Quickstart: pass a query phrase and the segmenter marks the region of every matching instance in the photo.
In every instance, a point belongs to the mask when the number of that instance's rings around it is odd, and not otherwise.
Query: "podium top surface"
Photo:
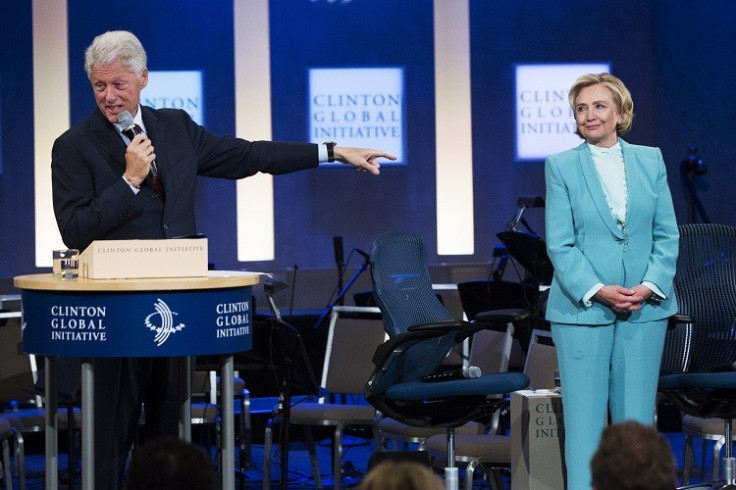
[[[261,273],[256,272],[234,271],[208,271],[208,275],[199,277],[138,278],[134,279],[95,279],[79,278],[67,280],[55,279],[51,273],[46,273],[14,276],[14,286],[20,289],[67,292],[76,291],[102,292],[131,291],[162,291],[166,290],[177,291],[230,288],[255,285],[259,283]]]

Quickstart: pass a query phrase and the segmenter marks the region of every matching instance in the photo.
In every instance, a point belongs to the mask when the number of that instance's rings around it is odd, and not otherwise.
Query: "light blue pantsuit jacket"
[[[547,302],[546,317],[550,322],[558,352],[563,401],[568,489],[590,489],[590,461],[604,427],[609,402],[613,423],[632,418],[650,424],[653,420],[656,385],[667,318],[678,310],[673,288],[679,236],[662,155],[658,148],[634,145],[619,139],[622,149],[628,193],[625,227],[621,228],[612,216],[587,144],[549,157],[545,161],[547,250],[554,267],[554,275]],[[619,314],[597,300],[587,307],[583,302],[584,295],[597,283],[632,287],[648,281],[658,287],[665,297],[649,299],[639,310],[626,314]]]

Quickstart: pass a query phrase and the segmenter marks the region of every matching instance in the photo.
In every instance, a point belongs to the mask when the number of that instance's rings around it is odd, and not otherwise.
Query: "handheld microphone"
[[[118,124],[122,126],[121,132],[129,139],[132,140],[135,136],[135,123],[131,114],[127,111],[122,111],[118,116]]]
[[[132,116],[129,111],[122,111],[118,116],[118,124],[122,126],[121,131],[128,139],[132,141],[136,134],[135,128],[136,126]],[[153,177],[157,177],[158,175],[157,166],[155,161],[153,161],[150,166],[150,170]]]
[[[473,379],[481,377],[481,369],[477,366],[468,366],[467,368],[448,370],[424,376],[421,380],[423,382],[438,382],[463,379]]]

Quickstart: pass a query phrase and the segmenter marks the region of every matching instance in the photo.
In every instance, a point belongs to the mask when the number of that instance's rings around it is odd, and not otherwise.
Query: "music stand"
[[[519,262],[527,271],[537,285],[542,284],[547,285],[551,284],[553,273],[553,266],[547,254],[545,241],[533,234],[516,231],[507,230],[497,234],[498,237],[506,247],[509,254]]]
[[[268,366],[274,371],[279,387],[279,405],[278,410],[281,414],[281,426],[279,434],[279,442],[281,446],[281,486],[283,490],[287,488],[289,430],[291,407],[291,395],[300,394],[318,398],[325,396],[325,390],[318,384],[301,335],[297,329],[283,320],[280,312],[272,298],[273,293],[289,287],[285,283],[274,280],[267,280],[264,284],[264,289],[268,299],[274,318],[270,319],[270,333],[268,359]],[[263,477],[270,478],[270,474]]]

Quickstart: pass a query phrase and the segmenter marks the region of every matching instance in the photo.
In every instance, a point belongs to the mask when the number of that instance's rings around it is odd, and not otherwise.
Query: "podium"
[[[222,455],[221,473],[222,489],[234,490],[234,453],[233,354],[252,349],[252,321],[251,302],[252,286],[259,282],[259,274],[235,271],[209,271],[207,276],[141,279],[54,279],[51,273],[16,276],[13,283],[21,292],[23,315],[23,345],[26,352],[46,357],[46,393],[57,393],[55,362],[56,357],[82,357],[81,377],[82,393],[82,489],[94,489],[94,369],[91,359],[110,357],[181,357],[179,370],[183,381],[180,391],[179,433],[182,439],[191,441],[190,355],[221,355]],[[47,396],[45,444],[46,488],[52,490],[58,489],[57,408],[56,396]]]

